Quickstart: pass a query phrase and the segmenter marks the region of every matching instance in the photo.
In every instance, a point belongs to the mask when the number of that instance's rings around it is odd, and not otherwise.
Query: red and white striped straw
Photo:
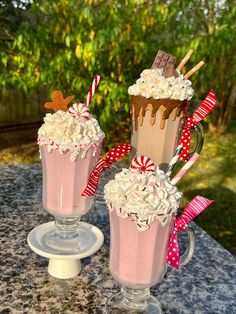
[[[171,182],[174,186],[185,174],[192,166],[195,162],[199,159],[200,155],[196,153],[194,153],[192,157],[189,160],[176,175],[171,181]]]
[[[92,100],[94,94],[99,84],[100,80],[100,76],[98,75],[96,75],[92,83],[92,85],[88,93],[85,102],[84,100],[84,105],[86,105],[88,107]]]

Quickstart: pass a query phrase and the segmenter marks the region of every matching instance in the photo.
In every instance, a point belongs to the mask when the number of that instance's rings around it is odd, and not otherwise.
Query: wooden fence
[[[48,88],[42,88],[36,91],[30,95],[26,95],[24,92],[20,91],[15,88],[9,89],[4,88],[0,93],[0,127],[5,126],[11,125],[13,126],[17,124],[32,123],[42,121],[42,119],[45,114],[45,110],[43,105],[48,98]]]

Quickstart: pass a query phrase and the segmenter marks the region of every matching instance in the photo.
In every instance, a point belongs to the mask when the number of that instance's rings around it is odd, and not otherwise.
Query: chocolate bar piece
[[[179,76],[179,73],[175,70],[174,65],[175,64],[168,63],[163,72],[163,76],[166,78],[174,76],[175,78]]]
[[[157,54],[153,64],[151,68],[153,69],[156,68],[165,68],[166,66],[172,64],[173,66],[177,58],[163,51],[159,50]]]

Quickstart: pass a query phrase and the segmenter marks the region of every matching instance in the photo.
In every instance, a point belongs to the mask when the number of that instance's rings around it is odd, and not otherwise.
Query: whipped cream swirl
[[[172,99],[183,101],[184,100],[189,100],[193,97],[194,93],[192,86],[192,84],[190,80],[184,78],[182,74],[176,78],[173,76],[167,78],[163,76],[163,69],[145,69],[141,74],[139,79],[137,80],[135,84],[129,87],[128,90],[129,95],[142,96],[148,98],[159,99],[163,99],[167,98]]]
[[[139,170],[132,172],[128,169],[124,169],[119,173],[115,175],[115,180],[111,180],[105,185],[104,196],[110,210],[116,210],[118,215],[124,218],[131,216],[133,217],[139,230],[142,231],[147,230],[152,222],[157,219],[164,225],[168,222],[173,213],[176,211],[179,206],[179,201],[182,195],[175,186],[170,183],[170,178],[161,170],[157,166],[154,173],[146,172],[141,174]]]
[[[84,158],[89,148],[94,147],[94,156],[97,150],[105,136],[99,125],[97,120],[90,115],[89,120],[86,120],[82,117],[76,120],[69,112],[65,112],[60,110],[52,114],[51,113],[47,113],[44,119],[44,124],[39,128],[38,133],[38,142],[39,146],[47,145],[48,150],[49,152],[54,149],[58,149],[61,154],[65,154],[68,150],[72,152],[70,158],[73,162],[77,157],[81,152],[81,157]]]

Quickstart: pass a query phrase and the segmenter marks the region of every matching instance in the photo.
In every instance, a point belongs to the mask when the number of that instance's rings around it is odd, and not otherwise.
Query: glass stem
[[[76,236],[77,236],[77,229],[79,225],[80,220],[80,216],[70,217],[65,217],[55,216],[55,225],[59,234],[63,237],[66,238],[72,238]]]
[[[150,295],[150,290],[149,288],[141,289],[133,289],[125,287],[124,286],[121,290],[124,298],[124,302],[128,307],[133,308],[139,308],[143,306],[145,301]]]

